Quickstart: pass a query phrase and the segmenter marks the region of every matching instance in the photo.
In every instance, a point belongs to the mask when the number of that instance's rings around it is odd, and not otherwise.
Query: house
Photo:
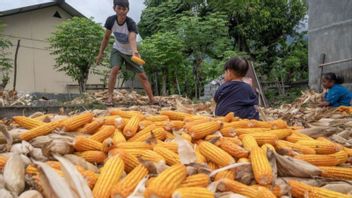
[[[348,0],[331,1],[327,0],[309,0],[308,13],[309,16],[308,21],[308,47],[309,55],[308,53],[309,69],[309,85],[312,89],[321,90],[320,81],[322,73],[332,72],[345,77],[345,85],[351,89],[352,89],[352,1]],[[325,66],[320,67],[321,63]]]
[[[59,72],[54,69],[55,61],[54,56],[50,54],[48,38],[50,37],[51,33],[55,31],[55,27],[62,22],[75,16],[85,17],[82,13],[63,0],[49,0],[44,3],[35,4],[24,7],[20,7],[13,9],[0,12],[0,21],[6,24],[3,32],[1,34],[9,39],[13,45],[10,50],[11,56],[10,58],[15,59],[15,53],[18,41],[20,41],[17,59],[17,71],[16,90],[20,92],[31,93],[35,92],[44,93],[73,93],[78,92],[78,86],[71,85],[78,85],[62,72]],[[87,83],[95,85],[103,83],[100,81],[101,76],[90,74],[89,78]],[[12,88],[14,77],[12,72],[9,77],[11,78],[6,88],[8,89]]]

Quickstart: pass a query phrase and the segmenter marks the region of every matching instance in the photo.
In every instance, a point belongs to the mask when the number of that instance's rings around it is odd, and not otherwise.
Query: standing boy
[[[136,23],[131,18],[127,16],[129,9],[129,4],[128,0],[113,0],[113,8],[116,14],[107,18],[105,25],[106,30],[100,48],[99,53],[96,59],[97,64],[99,64],[104,54],[104,51],[108,44],[112,32],[115,38],[115,40],[111,53],[110,61],[112,69],[109,77],[108,86],[108,98],[106,102],[107,105],[112,105],[113,93],[114,88],[116,83],[116,78],[123,64],[125,64],[127,69],[131,71],[136,73],[148,96],[150,104],[156,104],[156,100],[155,102],[152,91],[151,86],[145,73],[143,67],[131,61],[131,57],[134,56],[140,57],[139,53],[137,49],[136,35],[138,34]]]

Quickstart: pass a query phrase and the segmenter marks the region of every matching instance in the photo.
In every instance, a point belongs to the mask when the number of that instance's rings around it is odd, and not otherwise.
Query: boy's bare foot
[[[105,102],[106,105],[109,106],[113,106],[113,101],[111,96],[109,96],[107,100]]]
[[[151,105],[159,105],[159,102],[155,100],[150,100],[149,103]]]

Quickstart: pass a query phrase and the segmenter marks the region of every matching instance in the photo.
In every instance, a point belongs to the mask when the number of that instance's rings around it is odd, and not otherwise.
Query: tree
[[[149,37],[142,41],[140,50],[143,57],[146,61],[145,67],[148,73],[153,74],[150,76],[154,77],[154,86],[158,87],[160,81],[156,74],[160,72],[162,74],[161,81],[161,94],[166,95],[168,91],[168,80],[176,83],[170,83],[175,85],[175,90],[177,90],[178,94],[181,94],[181,90],[180,86],[179,77],[180,72],[182,72],[182,65],[184,61],[184,56],[183,52],[184,48],[184,44],[176,34],[171,32],[166,32],[164,33],[157,33]],[[159,94],[159,89],[157,88],[154,90]]]
[[[7,39],[1,36],[0,37],[0,71],[1,79],[0,90],[3,90],[6,86],[8,83],[10,79],[9,77],[9,73],[12,68],[12,64],[11,61],[13,61],[9,58],[8,57],[9,53],[7,51],[10,46],[11,46],[11,42]],[[2,30],[4,25],[0,23],[0,33]]]
[[[53,50],[52,54],[57,56],[55,57],[56,63],[55,68],[59,71],[63,71],[74,80],[78,82],[80,94],[86,91],[86,84],[90,70],[95,64],[95,58],[98,53],[101,40],[103,36],[104,32],[102,27],[98,24],[89,19],[81,17],[74,17],[66,21],[57,26],[57,29],[49,39],[50,44],[50,48]]]

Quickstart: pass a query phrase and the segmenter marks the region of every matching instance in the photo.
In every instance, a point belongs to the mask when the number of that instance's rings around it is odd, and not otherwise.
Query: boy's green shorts
[[[111,52],[110,60],[111,68],[115,66],[119,66],[121,70],[125,64],[126,69],[136,73],[143,73],[144,71],[144,70],[143,66],[140,66],[132,61],[131,60],[132,55],[127,55],[120,52],[116,49],[113,48]]]

